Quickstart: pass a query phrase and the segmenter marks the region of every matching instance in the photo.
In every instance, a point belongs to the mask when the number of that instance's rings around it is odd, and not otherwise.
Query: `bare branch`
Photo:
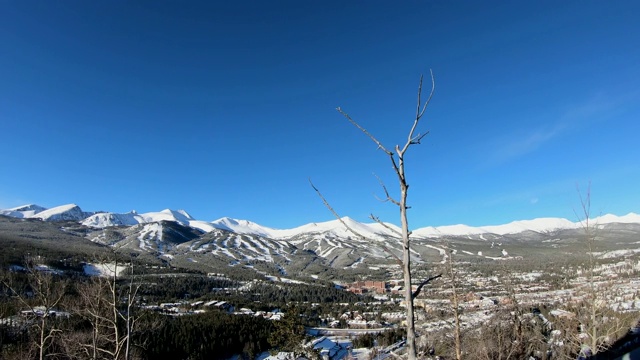
[[[432,86],[431,89],[430,94],[422,109],[418,114],[417,112],[417,117],[418,119],[422,117],[432,98],[435,90],[435,80],[432,69],[430,69],[430,74],[432,82]],[[422,76],[421,76],[419,92],[418,105],[418,109],[420,105],[420,95],[422,91]]]
[[[398,264],[401,265],[403,264],[402,260],[385,245],[384,244],[380,244],[381,248],[386,252],[392,257],[393,257]]]
[[[433,280],[434,280],[441,277],[442,275],[443,274],[438,274],[438,275],[431,277],[425,280],[419,284],[416,290],[412,295],[412,298],[415,299],[420,293],[423,287]]]
[[[428,130],[427,132],[423,134],[419,134],[410,141],[410,145],[413,145],[420,144],[422,139],[423,138],[430,133],[429,132]]]
[[[402,236],[402,234],[398,231],[382,221],[376,216],[372,214],[370,214],[369,218],[378,223],[387,229],[391,231],[398,236]]]
[[[363,235],[354,230],[345,223],[344,221],[338,214],[331,206],[324,196],[321,193],[318,188],[315,187],[310,178],[308,180],[311,186],[316,192],[323,202],[324,204],[327,208],[334,216],[337,220],[341,222],[346,229],[361,239],[367,239]]]
[[[316,192],[330,212],[336,217],[336,219],[340,221],[345,228],[350,232],[357,236],[361,240],[368,240],[366,237],[359,233],[349,226],[346,223],[331,206],[328,201],[324,197],[319,190],[312,182],[309,177],[309,182],[312,187]],[[395,259],[399,264],[403,264],[399,257],[392,252],[385,246],[381,245],[384,251],[390,255],[395,258]]]
[[[379,176],[378,176],[374,173],[373,175],[376,177],[385,194],[386,198],[387,199],[379,199],[378,197],[378,200],[385,202],[389,201],[398,206],[400,206],[400,203],[396,200],[391,197],[384,183]]]
[[[356,122],[345,112],[339,107],[335,109],[342,114],[345,118],[365,134],[377,145],[379,149],[381,149],[386,153],[389,155],[392,155],[392,152],[391,152],[385,148],[379,140],[378,140],[370,133]]]
[[[421,139],[428,134],[428,132],[418,136],[414,137],[414,134],[419,122],[432,98],[435,90],[435,81],[432,70],[430,70],[431,77],[432,81],[432,86],[430,94],[423,107],[421,104],[422,82],[423,79],[421,75],[418,91],[418,97],[417,106],[416,117],[409,133],[407,141],[401,151],[400,151],[398,146],[396,146],[396,151],[401,158],[405,152],[406,152],[409,146],[415,144],[419,144]],[[421,105],[422,109],[420,111]]]

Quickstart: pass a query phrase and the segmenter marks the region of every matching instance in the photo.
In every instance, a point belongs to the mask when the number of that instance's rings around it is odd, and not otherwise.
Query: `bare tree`
[[[402,259],[386,248],[385,249],[402,267],[404,282],[406,310],[408,359],[413,360],[417,357],[414,311],[414,300],[425,285],[436,278],[440,277],[440,275],[428,278],[419,284],[416,292],[412,291],[410,235],[407,214],[408,209],[407,200],[409,186],[407,180],[405,170],[405,156],[411,145],[418,145],[429,132],[421,133],[417,132],[417,128],[433,96],[435,88],[435,81],[431,70],[431,90],[426,101],[422,102],[422,91],[423,79],[421,75],[417,95],[416,114],[404,145],[397,145],[392,149],[386,147],[373,135],[360,125],[339,107],[337,109],[346,119],[374,142],[379,150],[382,150],[388,157],[399,182],[400,195],[397,199],[391,196],[385,185],[381,182],[386,198],[384,200],[392,203],[398,207],[400,211],[401,232],[398,234],[402,242]],[[315,186],[311,184],[328,208],[342,223],[350,231],[360,238],[365,238],[349,227],[337,214]],[[387,226],[375,216],[371,215],[373,220],[385,226]]]
[[[461,334],[460,313],[458,297],[457,280],[457,271],[454,269],[453,258],[456,252],[455,250],[450,250],[448,255],[447,266],[447,273],[450,279],[450,285],[452,293],[452,306],[454,317],[454,347],[457,360],[462,360],[461,338]]]
[[[81,300],[77,305],[76,312],[91,324],[91,335],[85,337],[84,341],[80,342],[81,352],[90,359],[131,359],[131,340],[138,318],[134,314],[135,299],[139,288],[133,275],[133,262],[122,264],[117,261],[117,254],[113,254],[113,262],[104,265],[109,272],[108,276],[100,277],[95,277],[77,287]],[[121,271],[127,267],[131,270],[130,278],[126,284],[119,284],[118,277]]]
[[[612,307],[614,288],[612,283],[598,274],[599,265],[597,259],[597,250],[599,225],[593,221],[591,214],[591,189],[589,184],[586,194],[582,194],[578,187],[578,193],[580,200],[580,210],[575,213],[579,219],[582,231],[587,260],[582,272],[585,283],[576,290],[576,297],[568,307],[574,315],[558,325],[564,325],[565,338],[573,351],[579,351],[587,355],[594,355],[605,350],[618,338],[626,333],[636,320],[636,313],[622,313],[615,311]]]
[[[36,258],[29,257],[24,260],[24,267],[27,277],[27,282],[20,285],[10,276],[2,280],[4,286],[8,288],[10,292],[24,309],[23,314],[28,318],[33,319],[32,325],[36,332],[33,342],[37,354],[37,358],[41,360],[48,355],[47,351],[55,339],[62,331],[53,320],[58,313],[57,308],[61,303],[66,294],[67,288],[67,281],[50,272],[48,268],[44,267],[39,268]]]

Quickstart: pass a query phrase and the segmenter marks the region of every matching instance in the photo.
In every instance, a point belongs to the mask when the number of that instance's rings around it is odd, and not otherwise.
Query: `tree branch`
[[[312,182],[309,177],[309,182],[311,186],[316,192],[330,212],[334,215],[338,221],[340,221],[345,228],[350,232],[357,236],[361,240],[368,240],[366,237],[356,231],[346,224],[342,218],[338,214],[331,206],[328,201],[324,197],[319,190]],[[396,259],[399,264],[403,264],[400,258],[388,249],[385,245],[381,245],[384,251]]]
[[[335,109],[342,114],[345,118],[365,134],[377,145],[379,149],[381,149],[386,153],[392,157],[393,153],[386,149],[379,140],[378,140],[370,133],[356,122],[345,112],[339,107]]]
[[[398,236],[402,236],[402,234],[398,231],[387,224],[383,222],[376,216],[372,214],[370,214],[369,218],[378,223],[387,229],[391,231]]]
[[[378,176],[374,173],[373,175],[376,177],[381,187],[382,187],[386,197],[386,199],[377,199],[383,202],[385,202],[389,201],[398,206],[400,206],[400,204],[398,201],[391,197],[385,185],[379,176]],[[400,235],[402,234],[397,233]]]
[[[432,69],[430,69],[430,74],[432,82],[432,86],[431,89],[430,94],[421,111],[420,112],[416,111],[416,116],[418,119],[422,117],[432,98],[435,90],[435,80]],[[420,106],[420,98],[422,91],[422,81],[423,77],[421,76],[419,88],[418,93],[418,105],[417,107],[419,110]]]
[[[438,274],[438,275],[431,277],[425,280],[419,284],[416,290],[412,295],[412,298],[415,299],[420,293],[423,287],[431,281],[441,277],[442,275],[443,274]]]
[[[417,104],[416,115],[415,119],[408,136],[408,139],[401,151],[397,146],[396,150],[401,158],[411,144],[419,144],[421,139],[429,133],[427,132],[421,135],[420,134],[414,137],[414,134],[419,122],[431,100],[433,96],[435,89],[435,79],[433,75],[433,71],[430,69],[430,73],[432,81],[432,86],[430,94],[427,100],[423,106],[421,103],[421,98],[423,78],[421,75],[418,91],[418,97]]]
[[[311,186],[316,192],[323,202],[324,204],[327,208],[334,216],[337,220],[341,222],[344,227],[349,231],[361,239],[364,240],[366,239],[363,235],[354,230],[345,223],[344,221],[338,214],[331,206],[324,196],[323,196],[319,190],[312,182],[310,178],[308,180]]]

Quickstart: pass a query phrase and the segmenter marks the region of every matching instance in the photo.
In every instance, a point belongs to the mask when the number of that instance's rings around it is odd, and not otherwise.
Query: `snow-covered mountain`
[[[74,204],[67,204],[44,210],[36,212],[27,218],[35,218],[40,219],[46,221],[81,221],[94,213],[92,212],[84,212],[78,205]],[[43,208],[36,205],[30,205],[34,209]]]
[[[95,228],[102,228],[114,226],[126,226],[135,225],[140,223],[138,214],[134,211],[127,213],[123,214],[109,213],[108,212],[102,213],[97,213],[83,220],[82,223],[83,225]]]
[[[86,226],[94,228],[105,228],[115,226],[128,226],[165,221],[171,221],[200,230],[204,232],[214,231],[217,227],[211,223],[195,219],[184,210],[174,210],[166,209],[158,212],[151,212],[139,214],[135,210],[128,213],[122,214],[106,212],[97,213],[84,219],[81,223]]]
[[[25,205],[13,208],[12,209],[0,210],[0,215],[4,215],[19,218],[28,218],[42,211],[46,210],[46,208],[32,204],[28,204],[30,205]]]
[[[303,235],[307,237],[324,238],[356,239],[362,237],[372,240],[383,240],[399,236],[400,229],[391,223],[361,223],[348,217],[324,222],[312,223],[289,229],[275,229],[246,220],[233,219],[226,217],[210,222],[195,219],[184,210],[174,210],[166,209],[158,212],[138,213],[134,211],[123,214],[104,212],[84,212],[75,204],[64,205],[48,209],[32,204],[0,211],[0,215],[22,218],[37,218],[47,221],[74,220],[93,228],[105,228],[115,226],[129,226],[169,221],[200,230],[205,233],[219,229],[241,234],[247,234],[274,239],[294,239]],[[514,221],[508,224],[474,227],[462,224],[436,227],[426,227],[413,230],[412,238],[437,238],[449,236],[466,236],[486,234],[505,235],[526,232],[544,233],[558,230],[579,229],[582,225],[578,222],[572,222],[563,218],[537,218],[539,219]],[[590,220],[591,224],[600,226],[615,223],[640,224],[640,215],[632,213],[622,216],[607,214]]]
[[[77,221],[78,226],[67,223],[60,227],[41,227],[62,233],[43,236],[53,238],[71,234],[94,242],[155,256],[171,262],[213,264],[217,266],[241,266],[261,271],[282,273],[303,271],[318,274],[333,274],[337,270],[356,269],[363,271],[377,271],[395,263],[394,258],[402,253],[399,227],[388,223],[362,223],[348,217],[324,222],[311,223],[289,229],[275,229],[246,220],[223,218],[210,222],[194,219],[187,211],[166,209],[158,212],[140,213],[133,211],[124,214],[105,212],[88,213],[73,203],[48,209],[35,205],[28,205],[0,211],[0,215],[24,219],[40,219],[48,222],[61,221]],[[429,263],[445,261],[452,247],[471,262],[475,258],[497,260],[527,257],[533,248],[536,252],[545,251],[543,258],[571,253],[584,237],[581,223],[559,218],[539,218],[539,219],[515,221],[508,224],[474,227],[463,224],[415,229],[412,234],[411,256],[416,263]],[[640,215],[631,213],[623,216],[607,215],[590,219],[590,226],[603,228],[599,236],[605,240],[606,246],[601,249],[602,253],[619,250],[640,252],[637,236],[640,231]],[[5,219],[1,222],[26,224],[26,222]]]
[[[376,223],[363,224],[348,217],[344,217],[339,220],[334,220],[325,222],[311,223],[290,229],[275,229],[263,226],[250,221],[227,218],[223,218],[213,221],[211,224],[217,228],[243,234],[250,234],[268,237],[274,239],[285,239],[294,237],[304,234],[328,234],[334,237],[347,238],[359,237],[347,229],[347,226],[358,234],[365,238],[372,239],[382,239],[389,236],[397,236],[401,230],[393,224],[385,224],[389,227],[387,228],[380,224]]]

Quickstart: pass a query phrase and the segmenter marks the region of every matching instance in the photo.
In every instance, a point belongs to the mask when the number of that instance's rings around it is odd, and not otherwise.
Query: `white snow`
[[[26,218],[33,217],[34,215],[47,209],[43,207],[33,204],[25,205],[9,209],[4,210],[0,210],[0,215],[2,215],[19,218]]]
[[[110,263],[94,264],[88,263],[83,266],[83,270],[86,275],[92,276],[109,277],[113,277],[114,275],[119,276],[126,270],[126,266],[122,265],[117,265],[117,267],[115,263]]]
[[[83,225],[96,228],[102,228],[112,226],[128,225],[126,226],[135,225],[140,223],[138,214],[131,212],[126,214],[106,213],[98,213],[91,216],[82,221]]]
[[[78,221],[82,220],[88,216],[89,214],[84,213],[77,204],[69,204],[65,205],[59,206],[38,212],[29,217],[52,221],[59,220],[73,220]]]
[[[359,240],[357,235],[348,230],[343,223],[368,240],[384,241],[390,237],[398,238],[400,229],[393,224],[361,223],[348,217],[324,222],[312,223],[289,229],[276,229],[260,225],[251,221],[234,219],[226,217],[210,222],[196,220],[184,210],[175,210],[167,209],[157,212],[151,212],[139,214],[134,211],[124,214],[104,212],[94,214],[83,212],[76,204],[69,204],[47,209],[37,205],[30,204],[10,209],[0,210],[0,214],[20,218],[39,218],[45,220],[72,220],[81,221],[84,225],[96,228],[121,225],[130,225],[168,221],[172,221],[207,232],[219,229],[242,234],[251,234],[274,239],[289,239],[302,234],[317,234],[318,239],[326,240],[332,238]],[[579,229],[581,225],[580,221],[573,222],[563,218],[536,218],[538,219],[516,221],[506,224],[475,227],[462,224],[434,227],[430,226],[413,230],[412,238],[438,238],[444,236],[478,236],[485,240],[483,234],[493,234],[502,235],[519,233],[525,231],[548,232],[560,229]],[[591,219],[591,223],[598,226],[614,223],[640,223],[640,214],[630,213],[623,216],[608,214]],[[325,253],[332,250],[331,247],[324,249]],[[332,246],[340,246],[338,242]]]
[[[508,224],[493,226],[487,226],[481,227],[485,232],[498,234],[501,235],[519,233],[525,231],[546,232],[559,229],[572,229],[579,228],[579,224],[574,223],[564,218],[537,218],[539,219],[515,221]]]
[[[420,228],[413,231],[412,235],[415,237],[439,237],[445,235],[451,235],[455,236],[470,235],[485,233],[488,232],[478,228],[460,224],[454,225],[435,227],[430,227]]]
[[[604,224],[617,223],[640,223],[640,214],[632,213],[623,216],[619,216],[608,214],[590,220],[591,223],[600,225]]]
[[[204,232],[210,232],[216,230],[216,227],[205,221],[195,220],[184,210],[174,210],[166,209],[159,212],[151,212],[139,214],[134,211],[128,213],[122,214],[106,212],[102,213],[98,213],[88,217],[82,223],[83,225],[95,228],[103,228],[113,226],[125,225],[129,226],[131,225],[151,223],[163,221],[171,221],[200,230]]]
[[[267,227],[245,220],[239,220],[228,218],[222,218],[211,222],[214,226],[220,229],[231,231],[238,233],[252,234],[275,239],[281,239],[294,237],[301,234],[316,233],[334,235],[335,237],[344,238],[348,237],[355,238],[359,237],[347,229],[342,222],[336,219],[331,221],[316,223],[311,223],[290,229],[275,229]],[[351,229],[368,239],[383,240],[387,236],[397,237],[400,230],[397,226],[389,223],[384,223],[389,227],[397,232],[395,232],[378,223],[372,223],[366,224],[358,222],[348,217],[344,217],[340,219]]]

